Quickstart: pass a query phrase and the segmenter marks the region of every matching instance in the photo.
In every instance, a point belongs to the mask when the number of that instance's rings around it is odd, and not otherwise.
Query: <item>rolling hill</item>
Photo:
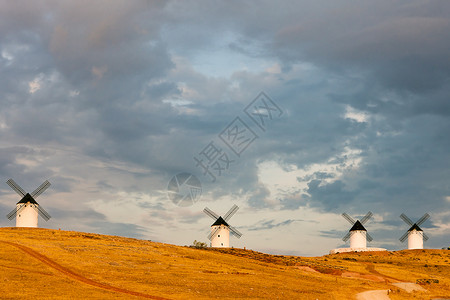
[[[0,288],[2,299],[142,299],[218,299],[356,299],[358,293],[379,290],[391,299],[421,299],[450,298],[450,250],[408,250],[392,252],[351,253],[312,257],[303,257],[271,255],[244,249],[197,249],[136,239],[79,232],[31,228],[0,228]],[[370,294],[360,295],[358,299],[372,299]],[[422,284],[416,285],[417,279]]]

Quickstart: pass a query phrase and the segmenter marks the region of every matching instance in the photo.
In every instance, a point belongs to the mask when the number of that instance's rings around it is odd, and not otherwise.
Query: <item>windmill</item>
[[[20,201],[16,204],[16,208],[11,211],[7,216],[8,219],[11,220],[16,216],[16,227],[38,227],[38,215],[40,215],[46,222],[52,217],[34,200],[40,195],[50,186],[50,182],[47,180],[43,183],[31,193],[26,193],[13,179],[9,179],[6,183],[17,193],[22,197]]]
[[[211,242],[211,247],[229,247],[229,238],[230,232],[239,239],[243,235],[237,229],[231,226],[227,223],[232,216],[236,213],[239,208],[237,205],[233,205],[233,207],[222,217],[218,215],[208,208],[207,207],[202,211],[216,221],[211,225],[211,232],[208,236],[208,238]]]
[[[425,222],[430,216],[428,213],[425,213],[418,221],[414,223],[403,213],[400,216],[401,219],[410,226],[411,226],[408,230],[399,240],[403,243],[408,237],[408,249],[423,249],[423,240],[427,241],[429,239],[428,237],[419,226]]]
[[[366,248],[366,241],[372,241],[373,239],[367,232],[363,225],[372,217],[373,213],[369,211],[361,220],[355,220],[347,214],[343,213],[342,215],[352,226],[347,235],[343,237],[343,241],[350,239],[350,248]]]

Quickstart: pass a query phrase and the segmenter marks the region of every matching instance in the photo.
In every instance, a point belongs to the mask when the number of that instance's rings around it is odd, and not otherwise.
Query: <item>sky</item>
[[[235,203],[240,209],[228,222],[243,234],[240,239],[231,236],[230,245],[271,253],[310,256],[327,254],[330,249],[348,246],[342,239],[351,226],[341,215],[344,211],[356,219],[371,211],[375,215],[364,225],[374,239],[368,246],[399,250],[408,246],[398,240],[409,227],[398,217],[402,212],[415,221],[428,212],[432,217],[421,226],[430,238],[424,248],[450,247],[450,3],[446,1],[276,1],[0,1],[0,180],[0,227],[16,225],[5,217],[21,198],[5,183],[11,177],[29,193],[47,179],[53,184],[36,200],[52,217],[49,221],[39,220],[39,227],[125,236],[179,245],[190,245],[195,240],[206,242],[212,220],[202,210],[206,207],[223,216]],[[193,202],[181,204],[173,200],[173,177],[182,173],[193,175],[198,188]],[[185,185],[178,192],[183,196],[192,191]]]

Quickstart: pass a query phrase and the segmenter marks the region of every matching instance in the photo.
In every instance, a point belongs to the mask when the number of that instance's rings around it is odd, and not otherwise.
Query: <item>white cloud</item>
[[[7,61],[6,65],[10,65],[12,62],[14,58],[14,57],[11,53],[6,50],[2,50],[1,53],[1,58],[6,60]]]
[[[364,123],[368,122],[368,114],[362,111],[359,111],[355,109],[348,105],[346,107],[346,111],[344,117],[346,119],[350,119],[360,123]]]
[[[345,173],[357,170],[362,162],[361,150],[353,149],[346,147],[343,152],[328,159],[327,162],[310,164],[301,169],[294,165],[281,165],[276,161],[265,161],[258,164],[258,175],[259,181],[267,187],[270,191],[271,195],[276,198],[281,198],[286,195],[292,194],[298,192],[305,193],[308,187],[308,183],[322,174],[327,176],[321,179],[321,185],[333,183],[341,178]]]
[[[45,76],[41,73],[34,79],[28,83],[29,89],[29,93],[33,94],[39,90],[41,89],[42,82],[44,77]]]

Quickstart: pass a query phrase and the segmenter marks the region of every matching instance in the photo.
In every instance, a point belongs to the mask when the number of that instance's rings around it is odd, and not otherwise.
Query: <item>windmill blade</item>
[[[426,241],[430,238],[424,233],[423,234],[423,240]]]
[[[426,213],[415,223],[419,226],[427,220],[430,216],[428,213]]]
[[[366,233],[366,240],[369,242],[373,241],[373,239],[369,233]]]
[[[11,211],[11,212],[6,215],[6,217],[10,220],[12,220],[16,215],[18,211],[17,207],[15,208]]]
[[[43,183],[30,194],[33,198],[36,198],[41,194],[51,185],[49,181],[47,180]]]
[[[51,217],[39,204],[38,206],[37,204],[37,208],[36,207],[36,205],[34,208],[36,209],[37,209],[37,210],[39,215],[46,221],[48,221]]]
[[[343,213],[342,215],[351,225],[355,225],[354,224],[356,221],[346,213]]]
[[[17,193],[22,197],[26,195],[26,193],[13,179],[9,179],[6,183]]]
[[[230,232],[235,236],[238,238],[239,238],[242,236],[242,232],[241,234],[237,229],[232,226],[229,226]]]
[[[25,208],[25,205],[20,206],[22,207],[17,208],[17,207],[10,212],[7,216],[8,219],[11,220],[19,213]]]
[[[373,215],[374,214],[370,211],[359,221],[362,222],[360,223],[364,225]]]
[[[409,234],[409,231],[406,232],[401,236],[399,240],[402,242],[404,242],[407,238]]]
[[[352,232],[348,232],[346,236],[344,236],[342,240],[345,242],[348,241],[349,237],[350,239],[351,233]]]
[[[238,206],[234,204],[232,208],[224,215],[223,219],[224,219],[227,223],[229,219],[236,213],[239,208]]]
[[[220,229],[220,227],[217,227],[214,231],[210,231],[212,232],[208,235],[208,239],[211,240],[212,240],[212,238]]]
[[[414,224],[411,219],[409,219],[403,212],[400,216],[401,219],[410,226],[412,226]]]
[[[212,219],[217,220],[220,216],[215,213],[207,207],[205,207],[203,211],[206,214],[212,218]]]

